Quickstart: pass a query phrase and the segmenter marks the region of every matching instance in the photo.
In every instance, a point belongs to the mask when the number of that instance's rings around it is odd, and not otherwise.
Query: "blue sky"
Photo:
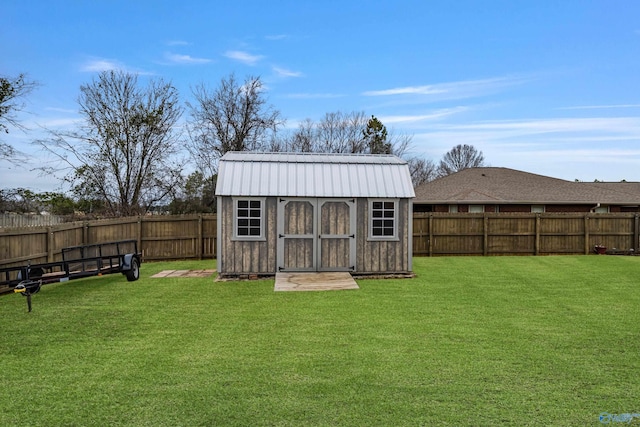
[[[139,73],[141,80],[160,77],[175,84],[185,102],[191,97],[190,88],[202,82],[212,87],[234,72],[238,78],[260,76],[267,88],[266,97],[292,127],[305,118],[318,120],[329,111],[361,111],[379,118],[393,133],[413,135],[412,154],[437,161],[456,144],[471,144],[484,153],[487,163],[570,180],[640,181],[640,2],[634,0],[440,1],[200,1],[100,0],[86,1],[4,0],[0,38],[0,74],[12,76],[24,71],[41,85],[29,96],[22,122],[31,129],[26,133],[15,131],[1,138],[29,155],[26,163],[0,161],[0,188],[26,187],[38,191],[57,190],[58,182],[31,170],[47,159],[28,142],[42,135],[41,128],[65,128],[78,123],[77,102],[80,85],[90,82],[100,70],[118,69]]]

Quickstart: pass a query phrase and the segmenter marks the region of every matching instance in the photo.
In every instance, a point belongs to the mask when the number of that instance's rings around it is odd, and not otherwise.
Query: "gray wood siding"
[[[313,234],[313,225],[314,217],[312,204],[308,201],[290,201],[285,208],[284,223],[284,234],[296,234],[300,235],[309,234]]]
[[[271,197],[266,199],[264,210],[264,227],[265,241],[251,241],[233,240],[233,228],[234,224],[233,201],[232,197],[222,197],[221,202],[221,211],[219,215],[219,221],[221,221],[221,252],[219,256],[218,269],[221,274],[273,274],[276,270],[276,199]]]
[[[331,239],[322,239],[320,243],[322,256],[321,263],[321,267],[324,269],[330,269],[334,268],[341,269],[346,269],[350,267],[349,263],[350,255],[349,239],[342,239],[335,238]]]
[[[262,241],[249,241],[233,240],[233,199],[229,197],[222,197],[219,218],[221,229],[220,241],[221,247],[218,264],[219,272],[224,275],[273,274],[277,271],[277,199],[273,197],[266,197],[264,215],[266,240]],[[398,240],[369,240],[369,210],[368,199],[357,199],[354,208],[356,209],[355,228],[356,239],[355,272],[361,274],[406,272],[410,271],[411,248],[409,248],[409,199],[398,199],[396,220]],[[338,235],[333,238],[320,239],[318,243],[312,239],[292,238],[285,242],[284,261],[286,265],[313,268],[315,251],[320,250],[322,259],[319,263],[319,267],[340,269],[346,267],[349,259],[349,239],[337,236],[348,233],[349,228],[345,220],[348,209],[340,203],[331,202],[324,205],[327,221],[322,220],[318,225],[318,232]],[[307,202],[292,203],[283,220],[287,233],[304,235],[313,229],[312,207]],[[313,244],[321,244],[321,248],[315,249]]]
[[[352,234],[350,213],[352,208],[346,201],[325,201],[320,208],[320,234],[324,236],[320,241],[320,269],[333,269],[348,270],[352,265],[350,257],[350,238],[345,236]],[[352,209],[356,209],[355,204]]]
[[[314,239],[303,239],[289,238],[284,243],[284,261],[283,259],[284,268],[288,269],[303,270],[312,270],[314,267],[314,256],[315,252],[313,249]]]
[[[284,209],[283,215],[284,227],[283,231],[285,235],[296,235],[301,237],[286,237],[284,243],[284,253],[283,266],[287,269],[306,270],[310,270],[314,268],[314,258],[315,254],[314,247],[314,206],[308,201],[298,201],[292,200],[287,203]]]
[[[323,204],[321,212],[321,228],[320,232],[323,234],[330,234],[334,235],[341,234],[349,234],[350,230],[349,223],[349,206],[345,203],[341,201],[337,202],[327,202]]]
[[[409,226],[410,216],[408,199],[402,199],[398,200],[397,225],[398,241],[382,240],[369,240],[369,208],[367,199],[358,199],[357,206],[357,254],[356,273],[382,273],[405,272],[409,271],[411,252],[409,246]]]

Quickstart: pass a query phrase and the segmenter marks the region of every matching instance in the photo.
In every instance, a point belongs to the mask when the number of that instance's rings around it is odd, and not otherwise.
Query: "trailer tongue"
[[[14,293],[20,293],[24,296],[26,296],[27,300],[28,312],[31,312],[32,308],[32,304],[31,295],[36,293],[40,290],[42,283],[41,281],[23,281],[14,288]]]
[[[31,312],[31,296],[39,291],[42,285],[47,284],[67,281],[86,277],[117,273],[125,275],[128,281],[138,280],[142,255],[137,251],[137,240],[124,240],[115,242],[67,247],[62,250],[62,260],[57,262],[37,264],[30,264],[0,269],[0,288],[13,288],[14,293],[19,293],[27,297],[28,311]]]

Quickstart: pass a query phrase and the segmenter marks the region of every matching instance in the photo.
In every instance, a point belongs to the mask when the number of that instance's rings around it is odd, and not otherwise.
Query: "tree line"
[[[240,82],[234,74],[222,79],[217,87],[212,88],[203,83],[192,88],[193,101],[181,105],[176,87],[162,79],[151,79],[143,85],[137,75],[122,71],[105,71],[97,75],[91,82],[81,85],[78,105],[83,123],[71,129],[47,131],[47,136],[34,142],[57,162],[39,168],[41,172],[57,177],[71,189],[66,193],[35,193],[26,189],[0,190],[0,211],[29,212],[44,210],[63,215],[78,212],[95,216],[126,216],[158,211],[176,214],[213,212],[218,159],[228,151],[303,152],[393,154],[406,159],[415,186],[466,168],[485,165],[483,153],[469,145],[456,145],[437,163],[429,159],[408,156],[413,136],[390,132],[377,117],[360,112],[328,112],[318,121],[305,119],[294,129],[286,129],[284,119],[276,108],[268,103],[261,77],[250,76]],[[0,77],[0,131],[8,132],[11,127],[21,127],[16,114],[24,108],[23,99],[38,85],[21,74],[16,78]],[[0,140],[0,158],[10,159],[18,154],[14,147]],[[187,170],[188,165],[195,166],[195,170]]]

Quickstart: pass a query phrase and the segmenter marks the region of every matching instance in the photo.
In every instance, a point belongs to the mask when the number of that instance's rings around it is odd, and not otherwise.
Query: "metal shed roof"
[[[228,152],[220,159],[216,192],[217,196],[272,196],[295,197],[362,197],[411,198],[415,196],[408,166],[404,160],[392,155],[336,154],[304,153],[276,153]]]

